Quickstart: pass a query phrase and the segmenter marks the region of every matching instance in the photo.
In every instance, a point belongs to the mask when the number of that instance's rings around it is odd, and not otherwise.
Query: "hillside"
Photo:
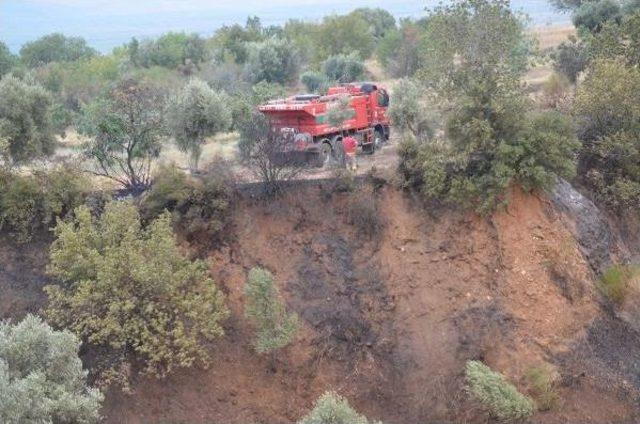
[[[304,414],[323,391],[334,388],[365,414],[388,423],[427,422],[477,422],[485,416],[464,391],[463,366],[468,359],[481,359],[527,391],[526,373],[531,367],[549,364],[557,372],[560,404],[553,410],[536,414],[536,422],[631,422],[639,418],[635,402],[639,385],[632,363],[622,366],[613,358],[628,362],[638,355],[638,345],[629,341],[629,333],[601,307],[591,270],[559,213],[546,198],[513,192],[510,207],[488,219],[441,208],[427,209],[388,184],[375,195],[367,183],[363,194],[335,193],[327,181],[299,187],[269,205],[246,196],[236,214],[230,243],[206,252],[213,276],[225,292],[233,315],[225,324],[226,336],[211,346],[215,358],[210,369],[190,369],[163,380],[141,379],[135,382],[133,395],[110,390],[103,411],[107,423],[171,422],[175,423],[244,422],[291,423]],[[301,317],[302,329],[294,343],[273,358],[254,354],[251,345],[252,330],[243,315],[243,287],[247,271],[256,264],[273,271],[288,304]],[[43,283],[47,244],[42,241],[23,251],[2,244],[0,283],[3,294],[0,315],[17,317],[27,310],[36,311],[43,299],[38,289]],[[353,212],[373,209],[383,229],[369,239],[362,234],[372,222],[353,222]],[[26,264],[33,270],[15,280],[16,270]],[[609,346],[621,345],[612,358]]]

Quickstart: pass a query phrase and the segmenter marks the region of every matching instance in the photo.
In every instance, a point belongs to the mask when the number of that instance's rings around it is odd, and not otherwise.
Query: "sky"
[[[259,15],[264,25],[281,24],[291,18],[310,20],[319,20],[327,14],[348,12],[355,8],[364,6],[385,8],[398,17],[419,17],[423,15],[425,7],[437,6],[438,0],[380,0],[376,1],[356,0],[133,0],[0,0],[0,40],[6,43],[12,51],[17,52],[24,43],[53,32],[62,32],[68,35],[82,36],[93,46],[104,53],[128,41],[132,37],[154,37],[168,31],[185,31],[209,35],[225,24],[244,23],[248,15]],[[542,25],[567,22],[568,18],[553,11],[546,0],[513,0],[513,8],[528,13],[536,25]]]

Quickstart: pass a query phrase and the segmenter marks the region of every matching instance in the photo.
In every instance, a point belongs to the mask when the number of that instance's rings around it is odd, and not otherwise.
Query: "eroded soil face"
[[[108,423],[292,423],[306,413],[320,394],[331,389],[342,393],[363,414],[386,423],[485,422],[490,418],[465,394],[463,367],[468,359],[480,359],[512,380],[525,393],[528,388],[524,376],[530,367],[546,364],[556,369],[561,402],[554,410],[536,414],[534,422],[634,422],[638,419],[636,361],[640,345],[627,341],[631,330],[624,328],[600,306],[591,271],[561,219],[545,199],[513,192],[509,208],[487,219],[451,210],[429,210],[388,185],[374,195],[367,185],[360,194],[332,193],[326,188],[313,186],[299,189],[272,203],[244,199],[235,218],[233,242],[207,253],[213,276],[226,294],[232,317],[225,323],[226,335],[211,346],[214,361],[208,369],[188,369],[162,380],[139,378],[131,395],[109,391],[103,412]],[[243,314],[243,288],[247,272],[254,266],[263,266],[273,273],[289,308],[300,316],[301,328],[295,342],[274,356],[255,354],[251,347],[252,329]],[[375,204],[382,229],[369,238],[353,220],[354,209],[362,204]],[[623,352],[614,351],[617,344],[623,345]]]
[[[489,419],[464,392],[463,366],[467,359],[482,359],[527,391],[523,376],[530,367],[547,363],[559,371],[559,391],[565,402],[554,411],[537,414],[539,422],[621,422],[634,420],[634,390],[593,358],[603,354],[593,338],[603,314],[598,304],[591,272],[567,230],[545,200],[514,191],[510,207],[489,219],[447,210],[428,213],[419,205],[391,187],[373,196],[384,230],[369,239],[350,224],[349,213],[362,195],[330,194],[320,188],[308,188],[267,205],[258,202],[242,206],[235,221],[236,237],[232,244],[210,255],[212,273],[226,292],[233,314],[227,325],[227,336],[214,345],[215,361],[209,370],[191,370],[163,381],[140,380],[133,396],[110,394],[105,411],[109,422],[166,422],[291,423],[300,418],[324,390],[334,389],[347,396],[354,406],[370,417],[392,423],[435,422],[482,422]],[[276,277],[289,308],[301,317],[302,328],[296,342],[273,358],[256,355],[251,349],[251,329],[242,315],[242,290],[248,269],[258,265],[270,269]]]

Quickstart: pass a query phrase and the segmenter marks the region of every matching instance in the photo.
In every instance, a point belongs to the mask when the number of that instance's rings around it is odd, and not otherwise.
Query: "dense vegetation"
[[[543,86],[544,102],[535,102],[521,82],[536,52],[525,25],[504,0],[465,0],[431,10],[425,18],[397,20],[385,10],[366,8],[312,22],[292,20],[281,26],[264,27],[258,18],[217,30],[211,37],[171,32],[155,39],[135,40],[101,55],[79,38],[53,34],[26,44],[16,56],[0,42],[0,229],[21,244],[53,227],[45,318],[64,331],[56,332],[33,316],[16,325],[0,325],[0,417],[5,423],[31,412],[32,422],[95,422],[101,395],[88,387],[78,357],[80,342],[92,360],[92,375],[100,382],[126,385],[137,371],[162,377],[176,368],[211,361],[210,341],[223,335],[223,322],[229,313],[204,261],[192,260],[182,244],[221,243],[230,232],[236,189],[230,165],[221,159],[199,169],[203,146],[214,136],[231,130],[238,133],[238,159],[274,193],[282,181],[296,177],[301,169],[271,160],[282,141],[254,106],[306,86],[309,92],[323,93],[330,85],[369,78],[369,60],[375,59],[396,82],[389,114],[400,137],[399,168],[403,186],[419,193],[425,200],[463,207],[487,214],[506,202],[513,185],[528,191],[549,189],[558,179],[576,177],[598,202],[621,214],[636,214],[640,203],[640,16],[636,2],[555,0],[556,7],[571,10],[579,34],[550,53],[557,73]],[[244,294],[246,316],[255,330],[254,348],[258,353],[275,352],[293,342],[299,325],[297,315],[288,313],[272,273],[255,267],[248,273]],[[485,365],[471,360],[465,370],[470,391],[492,415],[502,420],[526,418],[534,412],[534,402]],[[327,392],[301,423],[368,423],[341,396]],[[382,229],[375,203],[355,198],[346,214],[360,235],[371,238]],[[58,136],[72,127],[85,137],[80,147],[84,169],[54,161]],[[623,302],[632,274],[627,268],[614,267],[601,279],[600,290],[614,302]],[[540,409],[551,407],[556,400],[549,377],[539,371],[531,376]],[[112,191],[100,196],[87,175],[98,176],[137,196],[134,201],[110,201]],[[155,162],[172,142],[188,157],[191,173]],[[23,330],[37,336],[37,345],[69,365],[62,370],[39,350],[25,358],[19,335]],[[343,104],[329,112],[327,120],[337,126],[353,111]],[[337,172],[345,191],[353,190],[353,174]],[[37,393],[38,405],[26,404],[29,393]]]

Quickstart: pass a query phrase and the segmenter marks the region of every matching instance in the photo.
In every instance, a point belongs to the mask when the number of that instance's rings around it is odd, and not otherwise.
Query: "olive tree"
[[[210,137],[219,132],[229,129],[232,122],[232,118],[228,96],[222,92],[217,92],[210,88],[207,83],[197,79],[192,79],[170,102],[168,112],[169,129],[179,149],[189,155],[191,170],[197,170],[203,144],[206,142],[206,137]]]
[[[273,277],[270,272],[261,268],[253,268],[249,273],[245,287],[245,314],[255,322],[256,330],[255,350],[259,353],[272,352],[290,344],[298,328],[298,317],[294,314],[288,314],[284,304],[280,298],[278,290],[275,285]]]
[[[557,175],[571,177],[575,168],[575,154],[578,144],[569,122],[557,115],[539,117],[529,113],[531,106],[530,101],[523,91],[520,82],[528,63],[531,43],[525,34],[523,22],[510,10],[508,0],[466,0],[450,6],[440,6],[429,16],[426,31],[426,57],[431,58],[419,72],[424,87],[436,94],[441,111],[445,116],[444,136],[440,143],[425,143],[421,146],[400,149],[404,162],[409,152],[410,159],[400,166],[405,170],[415,170],[408,173],[408,181],[417,185],[427,198],[472,207],[478,212],[489,213],[497,206],[505,202],[508,187],[516,183],[529,190],[547,188]]]
[[[107,95],[97,99],[83,109],[83,115],[78,128],[81,133],[89,137],[89,141],[84,146],[85,155],[92,160],[95,166],[89,171],[96,175],[108,178],[131,190],[138,190],[148,187],[151,177],[151,164],[159,155],[162,147],[161,140],[165,133],[164,126],[164,99],[158,91],[153,88],[133,79],[127,79],[118,83]]]
[[[222,295],[208,275],[207,266],[203,261],[188,259],[178,246],[172,230],[170,213],[166,212],[143,229],[137,208],[129,202],[113,202],[106,205],[104,213],[97,219],[93,219],[88,208],[83,206],[76,209],[74,219],[59,222],[55,229],[56,238],[51,247],[48,272],[56,282],[44,288],[50,298],[46,313],[51,322],[69,329],[100,354],[96,372],[103,383],[117,382],[126,386],[131,373],[139,367],[143,373],[162,377],[177,367],[188,367],[196,363],[206,364],[210,360],[206,342],[224,334],[220,323],[228,314]]]
[[[37,158],[43,158],[53,154],[55,147],[54,131],[52,121],[52,99],[49,93],[40,85],[32,81],[19,79],[11,75],[6,75],[0,81],[0,139],[4,140],[5,147],[4,154],[0,159],[7,165],[21,164]]]
[[[103,397],[99,390],[87,386],[87,371],[83,370],[78,354],[80,343],[76,336],[68,331],[56,331],[36,316],[28,315],[16,325],[9,322],[0,322],[0,422],[7,424],[40,424],[44,423],[59,424],[90,424],[99,422],[99,411]]]
[[[261,81],[283,84],[293,81],[297,78],[300,65],[299,55],[296,48],[288,40],[273,38],[249,44],[248,49],[248,55],[244,71],[247,78],[250,82],[257,83]]]

